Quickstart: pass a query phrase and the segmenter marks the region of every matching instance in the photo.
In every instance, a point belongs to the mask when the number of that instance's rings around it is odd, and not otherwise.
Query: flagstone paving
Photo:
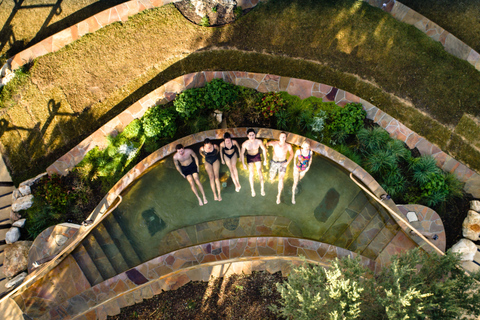
[[[211,242],[185,248],[160,256],[96,285],[91,288],[74,264],[73,258],[66,259],[46,277],[33,288],[14,298],[22,310],[30,317],[42,319],[71,319],[84,313],[86,318],[104,319],[106,314],[111,315],[119,312],[122,307],[136,303],[167,290],[173,290],[191,281],[208,281],[212,276],[219,277],[235,273],[247,273],[263,270],[273,273],[280,271],[285,275],[289,273],[291,266],[301,263],[300,257],[305,257],[307,261],[329,265],[332,259],[346,257],[359,257],[364,265],[373,271],[381,267],[377,262],[344,249],[323,243],[296,238],[272,237],[252,237],[250,238],[240,238]]]

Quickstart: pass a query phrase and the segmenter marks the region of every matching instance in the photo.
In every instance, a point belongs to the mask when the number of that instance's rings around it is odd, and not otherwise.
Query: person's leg
[[[193,192],[197,198],[200,206],[204,206],[203,205],[202,201],[198,194],[197,190],[194,183],[194,179],[193,179],[192,175],[187,175],[186,178],[190,185]]]
[[[193,178],[199,189],[203,197],[203,203],[206,204],[209,202],[207,201],[203,187],[199,179],[199,177],[198,173],[194,173],[193,176]]]
[[[280,205],[281,195],[284,185],[284,180],[285,172],[279,172],[278,192],[276,203]]]
[[[273,181],[276,175],[277,170],[277,166],[275,162],[272,159],[270,162],[269,177],[270,181],[274,182]]]
[[[292,190],[292,204],[294,204],[296,203],[295,198],[296,189],[299,179],[299,173],[296,167],[294,169],[293,178],[294,178]]]
[[[212,191],[214,195],[214,200],[217,201],[218,201],[217,192],[216,194],[215,185],[215,177],[213,167],[210,163],[206,162],[205,163],[205,170],[206,170],[209,177],[209,180]]]
[[[249,173],[249,179],[251,190],[252,197],[255,197],[256,195],[254,188],[254,173],[255,167],[254,163],[248,163]]]
[[[264,181],[262,171],[262,162],[258,161],[259,162],[255,162],[255,164],[259,178],[261,186],[261,195],[264,196],[265,196],[264,185]]]
[[[218,201],[222,201],[221,192],[221,187],[219,171],[220,167],[220,160],[217,160],[217,161],[213,163],[213,170],[215,182],[217,190],[218,197]]]
[[[230,159],[228,159],[229,161],[230,166],[229,166],[233,181],[236,187],[235,191],[238,192],[240,191],[241,187],[240,183],[239,182],[238,171],[236,166],[237,160],[237,156],[235,153],[234,156]]]

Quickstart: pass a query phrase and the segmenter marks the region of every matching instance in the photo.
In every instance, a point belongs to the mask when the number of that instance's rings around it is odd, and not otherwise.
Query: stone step
[[[101,282],[103,282],[103,278],[90,256],[83,245],[79,244],[72,253],[73,258],[74,258],[82,271],[89,282],[91,286],[93,286]]]
[[[384,227],[377,235],[368,245],[365,249],[361,254],[366,257],[368,257],[372,259],[376,259],[383,250],[390,242],[394,238],[397,233],[393,231],[386,227]]]
[[[103,251],[108,258],[115,270],[117,274],[125,271],[129,269],[128,265],[121,253],[119,249],[110,236],[104,225],[101,223],[99,223],[92,232]]]
[[[353,199],[345,210],[322,236],[322,241],[330,244],[334,244],[336,240],[341,236],[351,223],[362,210],[364,207],[366,202],[368,201],[364,194],[360,191]]]
[[[384,225],[380,217],[377,214],[364,229],[361,233],[347,248],[351,251],[361,254],[378,234],[381,232],[384,227]],[[376,255],[374,257],[366,256],[371,259],[376,259]]]
[[[0,210],[0,221],[4,221],[0,223],[1,224],[10,223],[10,216],[11,206],[9,206],[5,208]]]
[[[334,245],[341,247],[346,248],[355,241],[355,240],[362,232],[365,228],[370,222],[377,214],[375,207],[369,202],[365,202],[360,212],[345,230],[341,236],[335,241]]]
[[[108,258],[95,238],[91,233],[82,241],[82,243],[102,276],[104,280],[111,278],[117,274],[114,268]]]
[[[14,186],[0,186],[0,197],[4,196],[9,197],[10,197],[11,200],[11,194],[15,188]],[[8,194],[10,195],[7,195]]]
[[[134,267],[140,264],[142,261],[135,250],[113,214],[111,214],[101,222],[105,227],[111,237],[120,251],[124,258],[130,268]]]

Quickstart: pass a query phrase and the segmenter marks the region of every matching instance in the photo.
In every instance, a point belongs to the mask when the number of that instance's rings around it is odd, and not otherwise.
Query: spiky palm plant
[[[372,129],[362,129],[357,132],[357,137],[359,144],[358,146],[360,151],[364,154],[373,153],[377,150],[384,149],[385,146],[391,139],[388,133],[382,127],[376,127]]]
[[[431,156],[423,156],[418,158],[412,158],[409,162],[409,169],[411,172],[413,181],[417,184],[422,185],[426,183],[430,180],[429,178],[431,174],[441,174],[441,169],[437,167],[435,159]]]
[[[370,154],[369,154],[365,164],[368,171],[373,174],[378,173],[386,173],[390,170],[397,167],[397,157],[389,150],[378,150]]]

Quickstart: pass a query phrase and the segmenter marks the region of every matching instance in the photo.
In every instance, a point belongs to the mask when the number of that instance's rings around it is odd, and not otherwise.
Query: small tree
[[[359,284],[359,280],[348,279],[342,271],[338,260],[334,260],[330,269],[326,269],[320,266],[305,263],[292,271],[287,281],[281,284],[277,284],[277,289],[280,293],[282,297],[281,308],[272,307],[273,310],[290,319],[299,319],[303,320],[316,319],[356,319],[360,313],[360,295],[363,289]]]
[[[289,319],[431,319],[455,319],[465,316],[480,316],[480,297],[477,293],[480,287],[476,279],[477,275],[470,276],[458,267],[459,257],[449,252],[445,256],[429,255],[419,249],[415,249],[393,257],[390,265],[375,275],[368,269],[362,266],[359,259],[350,259],[334,260],[330,269],[326,269],[320,266],[306,263],[294,269],[285,283],[276,285],[282,297],[281,307],[273,310]]]

